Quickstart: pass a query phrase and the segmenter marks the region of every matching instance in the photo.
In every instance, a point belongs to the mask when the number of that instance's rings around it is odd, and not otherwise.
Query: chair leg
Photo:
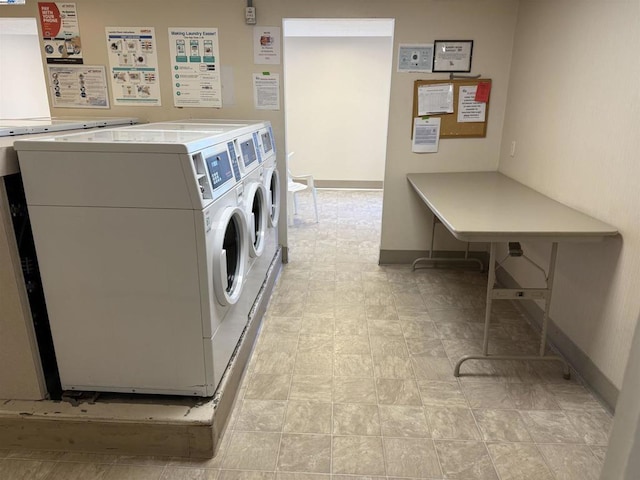
[[[312,194],[314,203],[315,215],[316,219],[316,223],[319,223],[319,219],[317,201],[317,195],[316,190],[314,187],[312,190]]]
[[[294,208],[294,212],[297,216],[298,212],[298,202],[297,198],[296,193],[292,193]]]

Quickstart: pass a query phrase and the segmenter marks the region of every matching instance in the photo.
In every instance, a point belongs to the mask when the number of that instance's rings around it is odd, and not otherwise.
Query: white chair
[[[287,208],[288,224],[293,226],[293,215],[298,213],[298,208],[296,196],[296,193],[308,189],[311,191],[314,204],[316,223],[319,222],[317,203],[317,195],[315,186],[313,176],[309,174],[305,175],[292,175],[289,166],[291,159],[295,152],[290,152],[287,156]]]

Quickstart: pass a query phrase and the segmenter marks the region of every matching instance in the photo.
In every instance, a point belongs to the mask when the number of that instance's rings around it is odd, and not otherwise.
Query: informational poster
[[[398,72],[413,72],[428,73],[432,72],[433,54],[433,44],[400,44],[398,52]]]
[[[157,52],[154,27],[106,27],[107,44],[113,100],[113,105],[161,106],[161,100],[158,71]]]
[[[433,153],[438,151],[439,143],[441,118],[437,117],[430,118],[414,118],[414,134],[412,146],[412,152],[419,153]]]
[[[257,110],[280,110],[279,75],[266,72],[262,74],[253,74],[254,94],[254,105]]]
[[[47,64],[83,64],[81,41],[76,7],[76,3],[50,2],[38,2],[38,6],[44,50]]]
[[[424,85],[418,87],[418,115],[421,116],[430,114],[453,113],[453,85],[448,83],[446,84]]]
[[[179,107],[205,107],[222,108],[222,103],[221,72],[220,73],[218,28],[184,27],[169,27],[169,47],[171,59],[174,106]]]
[[[254,34],[254,64],[280,64],[280,43],[281,31],[280,27],[271,27],[255,26],[253,30]]]
[[[459,89],[457,122],[461,123],[478,122],[484,122],[486,119],[486,103],[475,101],[477,85],[472,86],[460,86]]]
[[[106,71],[104,66],[73,65],[49,65],[48,70],[48,82],[50,87],[53,106],[61,108],[109,108],[108,90],[107,86]]]

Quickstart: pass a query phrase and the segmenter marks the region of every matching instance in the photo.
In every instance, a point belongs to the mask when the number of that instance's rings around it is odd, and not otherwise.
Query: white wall
[[[392,58],[392,37],[284,37],[285,66],[285,96],[286,102],[285,121],[287,136],[287,150],[295,152],[290,168],[294,174],[311,173],[318,180],[359,181],[375,181],[382,182],[384,174]]]
[[[621,386],[624,369],[640,308],[640,193],[638,185],[640,174],[640,90],[638,86],[640,75],[640,9],[637,0],[594,0],[577,2],[573,0],[526,0],[521,2],[516,31],[508,100],[499,167],[500,171],[556,199],[617,227],[623,236],[596,244],[560,245],[551,317],[561,329],[617,388]],[[532,270],[511,268],[509,273],[525,285],[537,276]],[[532,245],[525,247],[533,257],[546,259],[547,247]],[[511,140],[517,140],[517,152],[514,158],[508,156]]]
[[[0,18],[0,119],[36,118],[49,117],[49,108],[43,64],[40,60],[40,41],[36,22],[34,18]]]

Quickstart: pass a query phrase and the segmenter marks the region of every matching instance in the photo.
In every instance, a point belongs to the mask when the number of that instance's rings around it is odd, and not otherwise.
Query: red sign
[[[52,39],[57,37],[61,28],[61,15],[56,3],[52,2],[43,3],[39,2],[38,4],[43,38],[47,38]]]

